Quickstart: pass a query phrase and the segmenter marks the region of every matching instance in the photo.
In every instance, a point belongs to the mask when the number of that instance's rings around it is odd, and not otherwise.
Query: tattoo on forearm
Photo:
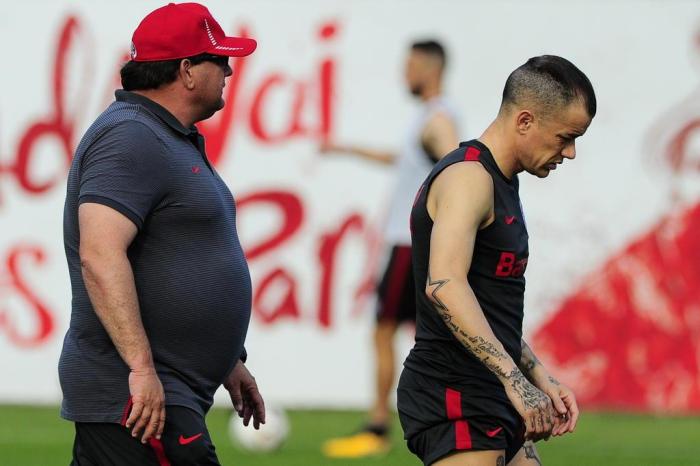
[[[536,462],[538,466],[542,466],[542,464],[540,458],[539,458],[534,446],[532,442],[526,442],[523,446],[524,451],[525,453],[525,457],[528,459],[532,459]]]
[[[549,376],[549,381],[553,384],[558,386],[559,384],[560,386],[560,382],[551,376]]]
[[[448,283],[450,279],[438,280],[434,280],[428,274],[428,286],[433,287],[430,292],[432,302],[443,321],[457,338],[467,349],[484,363],[486,367],[497,375],[503,377],[507,376],[499,366],[498,362],[508,358],[504,351],[500,350],[497,346],[480,336],[472,336],[467,333],[455,323],[448,307],[437,295],[437,291]]]
[[[536,366],[541,364],[536,356],[527,343],[523,340],[521,340],[521,358],[519,366],[523,370],[528,373],[532,371]]]

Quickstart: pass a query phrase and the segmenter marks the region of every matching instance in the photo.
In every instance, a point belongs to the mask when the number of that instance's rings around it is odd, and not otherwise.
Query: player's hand
[[[326,156],[331,155],[337,155],[344,152],[344,148],[341,146],[333,143],[329,141],[323,141],[319,147],[319,151],[321,154]]]
[[[166,416],[165,409],[165,397],[162,385],[154,369],[131,370],[128,381],[132,402],[132,408],[125,425],[127,429],[131,429],[132,436],[137,437],[141,434],[141,442],[146,443],[152,436],[160,440],[163,430]]]
[[[542,391],[529,382],[520,371],[517,371],[504,382],[504,388],[509,399],[524,421],[526,429],[525,436],[525,440],[531,440],[535,441],[549,438],[554,427],[554,414],[550,398]]]
[[[552,402],[556,417],[555,426],[552,431],[552,436],[560,436],[574,431],[579,417],[579,410],[574,393],[570,388],[562,384],[549,375],[547,381],[540,385],[543,391],[548,395]]]
[[[243,420],[244,425],[247,427],[252,417],[254,428],[257,430],[261,424],[265,424],[265,410],[264,401],[260,393],[255,379],[250,373],[242,361],[239,360],[234,368],[225,381],[224,386],[229,392],[234,408]]]

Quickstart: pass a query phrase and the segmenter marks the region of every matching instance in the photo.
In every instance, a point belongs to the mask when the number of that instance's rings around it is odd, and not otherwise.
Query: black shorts
[[[220,466],[215,450],[203,418],[197,413],[189,408],[177,406],[166,406],[166,422],[161,440],[152,439],[146,444],[142,444],[139,438],[134,438],[123,424],[109,423],[75,423],[76,436],[74,441],[72,466],[136,466],[183,466],[187,465]]]
[[[415,288],[411,256],[411,246],[394,245],[388,263],[377,291],[378,295],[377,321],[389,320],[401,323],[408,321],[415,322],[416,314]]]
[[[505,403],[498,397],[490,396],[489,392],[493,393],[493,388],[481,387],[455,389],[447,387],[432,379],[409,369],[404,368],[399,381],[397,397],[398,413],[409,450],[416,455],[428,466],[451,453],[462,450],[506,450],[506,463],[513,458],[523,445],[525,429],[521,418],[509,402]]]

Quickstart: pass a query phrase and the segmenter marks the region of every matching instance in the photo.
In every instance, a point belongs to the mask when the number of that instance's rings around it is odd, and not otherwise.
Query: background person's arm
[[[320,148],[320,152],[325,155],[352,155],[367,160],[385,165],[391,165],[395,163],[396,158],[396,154],[391,152],[371,149],[357,146],[333,144],[331,143],[324,143]]]
[[[552,409],[550,399],[527,380],[494,334],[467,279],[467,274],[471,264],[477,231],[491,219],[493,214],[493,184],[490,176],[479,163],[459,163],[446,168],[435,180],[428,194],[428,210],[434,221],[431,237],[428,278],[425,292],[442,319],[455,337],[501,381],[511,402],[523,418],[526,426],[526,437],[536,439],[549,436],[552,428]]]
[[[421,142],[426,153],[436,162],[457,148],[459,143],[456,125],[452,118],[447,114],[443,112],[437,112],[427,122],[421,137]]]

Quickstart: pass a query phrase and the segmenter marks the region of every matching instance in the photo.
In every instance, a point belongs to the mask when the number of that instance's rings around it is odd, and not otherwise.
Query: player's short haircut
[[[411,47],[412,50],[421,52],[438,59],[441,68],[444,69],[447,63],[447,57],[445,49],[442,44],[437,41],[433,40],[428,40],[424,41],[414,42]]]
[[[178,71],[183,58],[173,60],[142,62],[129,61],[123,65],[120,71],[121,82],[123,89],[127,91],[138,90],[148,90],[157,89],[162,86],[174,82],[177,76]],[[207,53],[191,57],[186,58],[194,65],[207,61],[215,60],[218,58]],[[227,61],[229,57],[225,57]]]
[[[124,64],[120,71],[121,81],[123,89],[127,91],[140,90],[148,90],[157,89],[162,86],[171,83],[176,79],[181,60],[177,59],[173,60],[141,62],[130,61]]]
[[[596,99],[592,84],[584,73],[569,61],[561,57],[550,55],[545,55],[531,58],[524,64],[512,72],[505,83],[501,108],[506,108],[512,105],[525,105],[526,103],[538,106],[547,114],[569,104],[575,99],[579,99],[584,103],[589,117],[594,118],[596,111]]]

